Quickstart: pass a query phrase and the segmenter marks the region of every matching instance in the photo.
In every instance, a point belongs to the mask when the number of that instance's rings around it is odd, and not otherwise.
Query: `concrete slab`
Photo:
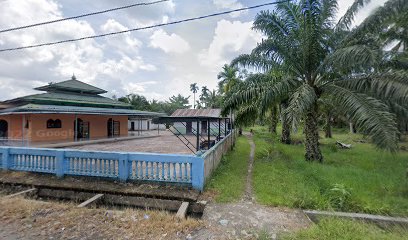
[[[144,152],[159,153],[182,154],[187,154],[192,155],[193,153],[175,136],[171,132],[163,131],[160,135],[153,138],[143,138],[128,140],[118,142],[114,142],[91,144],[81,146],[77,146],[67,147],[65,148],[74,149],[96,151],[103,151],[126,152]],[[195,136],[186,136],[190,141],[194,143],[195,141]]]
[[[374,223],[380,225],[399,225],[403,226],[408,227],[408,218],[396,217],[385,216],[368,214],[356,213],[337,212],[323,211],[309,210],[305,210],[304,213],[314,222],[318,222],[321,217],[334,217],[347,218],[351,219],[364,221]]]

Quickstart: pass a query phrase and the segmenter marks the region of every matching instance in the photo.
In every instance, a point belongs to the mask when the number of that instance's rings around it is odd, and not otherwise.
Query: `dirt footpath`
[[[252,189],[252,174],[255,151],[255,145],[252,139],[252,135],[246,134],[249,141],[251,148],[249,157],[246,185],[245,191],[240,202],[236,203],[223,204],[213,203],[208,204],[204,212],[203,219],[206,227],[195,233],[192,239],[206,240],[213,239],[257,239],[260,235],[265,234],[272,239],[276,239],[277,235],[283,233],[296,231],[310,226],[311,222],[308,218],[302,211],[298,210],[283,208],[273,208],[264,206],[257,204]]]
[[[194,234],[193,239],[201,240],[214,239],[257,239],[261,234],[265,233],[273,239],[279,234],[287,232],[291,232],[308,227],[311,223],[309,219],[304,215],[302,211],[282,208],[272,208],[248,202],[240,202],[242,203],[228,204],[209,204],[206,208],[202,219],[205,223],[206,227]]]

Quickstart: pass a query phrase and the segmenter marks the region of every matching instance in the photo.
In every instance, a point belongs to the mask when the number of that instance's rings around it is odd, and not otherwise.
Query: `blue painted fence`
[[[230,149],[235,141],[236,136],[235,132],[232,132],[204,154],[200,156],[171,154],[137,153],[103,152],[96,152],[62,149],[52,149],[16,147],[0,147],[0,169],[55,174],[59,177],[66,175],[79,176],[101,177],[115,179],[123,181],[131,180],[142,181],[162,182],[184,184],[191,186],[195,189],[202,191],[204,187],[205,181],[216,168],[221,160],[222,156]]]
[[[187,184],[198,190],[203,190],[204,184],[204,160],[200,157],[189,155],[156,154],[152,153],[129,153],[107,152],[94,152],[74,150],[58,149],[44,149],[28,148],[6,147],[0,147],[0,158],[1,156],[0,168],[7,170],[47,173],[55,174],[59,177],[63,177],[64,175],[102,177],[107,178],[117,179],[122,181],[133,180]]]

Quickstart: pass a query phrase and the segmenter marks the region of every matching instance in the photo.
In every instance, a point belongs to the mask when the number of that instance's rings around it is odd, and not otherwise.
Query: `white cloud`
[[[150,46],[154,48],[159,48],[163,50],[164,52],[169,53],[177,53],[179,54],[184,53],[189,50],[190,50],[190,46],[188,42],[178,35],[174,33],[170,34],[161,29],[155,31],[150,38],[151,41]]]
[[[240,8],[244,6],[237,0],[213,0],[214,5],[215,5],[219,8],[232,9],[236,8]]]
[[[245,6],[242,4],[237,0],[213,0],[213,4],[218,8],[216,9],[227,9],[229,10],[242,8]],[[235,18],[240,16],[242,12],[234,12],[236,13],[231,13],[230,16]],[[246,10],[245,12],[247,12]]]
[[[119,77],[126,78],[137,71],[155,71],[156,67],[150,64],[146,64],[138,52],[143,43],[128,33],[118,36],[104,39],[98,42],[92,39],[71,43],[4,53],[0,53],[0,75],[2,82],[13,78],[13,87],[0,87],[0,98],[3,100],[20,96],[27,93],[31,93],[33,87],[53,81],[66,80],[74,73],[80,80],[103,87],[111,85],[106,82],[100,82],[101,77],[113,82]],[[0,34],[0,48],[5,48],[81,37],[97,34],[90,23],[83,20],[70,20],[50,25]],[[10,1],[4,2],[0,11],[0,29],[17,26],[64,17],[60,6],[51,0],[27,0],[25,1]],[[117,31],[127,29],[114,19],[110,19],[101,27],[101,31]],[[114,87],[122,88],[114,83]]]
[[[376,1],[372,1],[359,11],[355,18],[354,26],[359,24],[374,11],[378,7],[383,5],[387,0],[374,0]],[[340,19],[346,12],[349,7],[353,4],[354,0],[341,0],[343,1],[338,1],[338,5],[339,9],[338,11],[337,18]]]
[[[116,36],[110,37],[108,41],[107,41],[109,46],[117,49],[123,52],[133,51],[137,51],[142,45],[142,42],[137,39],[132,37],[130,33],[124,33],[126,34],[121,34]],[[125,31],[129,29],[118,22],[114,19],[108,19],[105,24],[101,26],[101,30],[105,33],[112,32]]]
[[[220,20],[217,25],[213,39],[213,40],[208,48],[201,51],[198,57],[201,65],[211,68],[214,71],[220,71],[222,65],[231,61],[233,57],[237,56],[241,53],[247,53],[257,45],[255,44],[261,40],[261,35],[251,29],[252,25],[252,22],[244,22],[236,21],[232,22],[225,20]]]

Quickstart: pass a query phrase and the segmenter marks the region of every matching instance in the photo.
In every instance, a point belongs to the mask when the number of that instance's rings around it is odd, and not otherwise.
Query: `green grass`
[[[339,240],[350,240],[369,239],[390,240],[407,239],[408,235],[408,230],[398,227],[394,227],[383,229],[371,224],[349,220],[344,220],[332,218],[325,218],[327,219],[322,219],[319,223],[307,229],[294,233],[282,236],[282,239],[287,240],[291,240],[300,239],[305,240],[309,239],[318,240],[334,239]]]
[[[304,157],[304,144],[292,145],[286,145],[279,143],[279,136],[273,136],[263,127],[253,127],[255,134],[256,151],[253,178],[253,185],[257,201],[262,204],[274,206],[285,206],[293,208],[330,210],[379,214],[408,216],[408,180],[406,176],[406,170],[408,166],[408,152],[401,152],[395,155],[375,149],[372,144],[357,142],[361,140],[369,142],[360,135],[354,134],[348,134],[343,131],[335,132],[333,139],[321,139],[323,155],[326,161],[322,164],[305,162]],[[335,145],[336,140],[354,145],[351,150],[339,150]],[[302,141],[301,129],[298,133],[292,137],[297,141]]]
[[[215,191],[217,194],[215,200],[218,202],[231,202],[239,200],[245,190],[246,176],[248,161],[250,150],[250,146],[246,137],[241,136],[237,140],[234,150],[229,152],[226,156],[224,156],[219,166],[212,176],[207,186],[206,190]]]

